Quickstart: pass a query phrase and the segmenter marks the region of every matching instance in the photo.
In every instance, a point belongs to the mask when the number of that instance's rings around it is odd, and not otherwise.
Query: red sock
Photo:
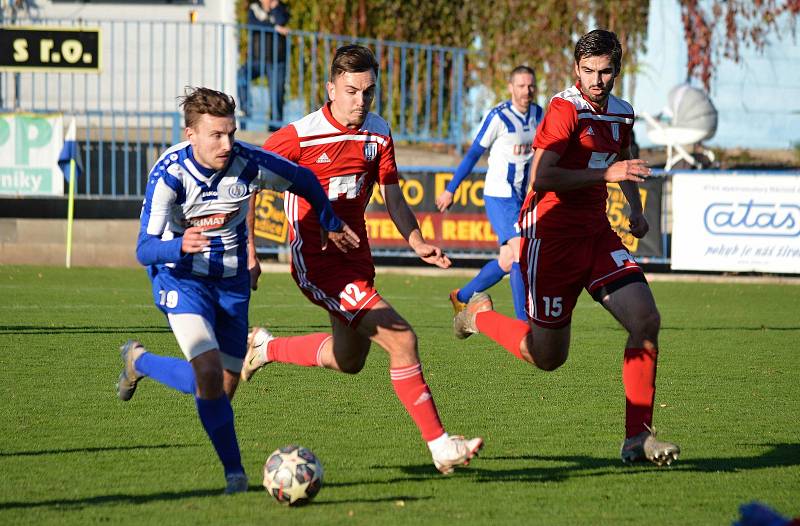
[[[267,360],[282,363],[290,363],[306,367],[321,366],[320,359],[320,354],[326,341],[332,338],[331,334],[323,333],[315,333],[300,336],[284,337],[276,338],[270,341],[267,347]]]
[[[530,328],[527,322],[520,320],[507,317],[494,311],[481,311],[476,316],[475,323],[479,331],[486,336],[499,344],[516,357],[524,361],[526,360],[521,353],[520,348],[521,341],[530,333]]]
[[[390,377],[396,394],[419,429],[423,439],[427,442],[440,437],[444,432],[432,395],[423,377],[421,364],[399,368],[390,368]]]
[[[626,438],[636,435],[647,430],[647,426],[652,427],[652,419],[655,390],[655,384],[657,357],[658,351],[654,349],[650,350],[646,349],[626,348],[624,354],[624,358],[622,375],[626,398]]]

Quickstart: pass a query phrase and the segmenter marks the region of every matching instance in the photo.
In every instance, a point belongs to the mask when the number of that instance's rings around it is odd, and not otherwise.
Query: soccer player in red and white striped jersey
[[[484,293],[476,293],[454,320],[455,333],[462,339],[480,331],[514,355],[548,372],[558,368],[568,359],[572,311],[583,288],[592,295],[627,331],[622,374],[626,399],[626,425],[621,457],[626,462],[648,460],[660,465],[672,463],[681,451],[676,445],[655,439],[652,424],[660,317],[644,274],[608,223],[605,211],[607,196],[606,183],[618,183],[631,206],[630,232],[641,239],[648,230],[637,185],[651,175],[644,161],[630,158],[630,136],[634,115],[630,104],[610,94],[620,69],[622,50],[615,33],[597,29],[581,37],[574,50],[576,85],[554,96],[534,139],[533,185],[520,214],[521,245],[520,264],[528,295],[526,307],[528,322],[509,318],[493,311],[490,297]]]
[[[405,201],[399,185],[392,138],[389,126],[381,117],[369,111],[375,95],[378,65],[371,51],[364,46],[350,45],[338,49],[333,60],[327,90],[330,101],[322,108],[275,132],[263,146],[313,171],[332,202],[335,213],[351,226],[361,240],[360,246],[345,253],[335,247],[321,248],[319,219],[307,200],[290,192],[286,193],[285,208],[289,222],[293,278],[308,299],[330,312],[332,334],[322,333],[276,338],[261,328],[253,328],[241,378],[248,380],[257,369],[268,363],[280,362],[312,367],[317,366],[354,374],[362,369],[373,341],[389,353],[391,381],[396,394],[419,429],[431,452],[435,466],[443,473],[451,473],[456,466],[466,465],[482,446],[482,438],[467,439],[446,434],[429,389],[423,376],[417,348],[417,338],[410,325],[380,295],[374,286],[375,271],[368,242],[364,213],[374,184],[378,184],[392,220],[411,248],[424,262],[446,269],[452,264],[440,248],[425,241],[413,213]]]

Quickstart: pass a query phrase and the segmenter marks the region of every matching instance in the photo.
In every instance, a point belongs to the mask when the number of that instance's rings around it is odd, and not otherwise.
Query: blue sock
[[[144,352],[136,361],[134,365],[137,371],[169,387],[186,394],[194,394],[196,389],[194,373],[191,364],[183,359],[161,356],[148,352]]]
[[[485,291],[500,281],[506,273],[501,268],[497,260],[492,260],[483,267],[479,272],[468,284],[461,288],[457,296],[458,300],[466,304],[475,292]]]
[[[223,465],[225,474],[244,472],[234,426],[234,414],[228,398],[224,393],[220,398],[209,400],[195,398],[198,412],[201,422],[211,441]]]
[[[527,321],[526,308],[527,296],[519,263],[513,263],[510,273],[510,282],[514,307],[517,319]]]

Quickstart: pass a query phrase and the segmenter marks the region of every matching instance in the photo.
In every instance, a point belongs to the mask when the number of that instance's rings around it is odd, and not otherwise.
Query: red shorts
[[[320,255],[316,254],[312,257],[304,257],[303,252],[299,250],[292,253],[292,275],[301,290],[310,301],[320,306],[343,321],[349,326],[356,327],[361,317],[382,299],[374,285],[375,270],[371,259],[355,258],[339,253]]]
[[[536,325],[546,328],[559,328],[570,324],[572,311],[583,288],[599,301],[598,293],[612,292],[630,281],[644,281],[643,273],[616,233],[608,227],[596,235],[577,237],[522,238],[520,257],[520,265],[526,289],[528,293],[526,305],[527,316]]]

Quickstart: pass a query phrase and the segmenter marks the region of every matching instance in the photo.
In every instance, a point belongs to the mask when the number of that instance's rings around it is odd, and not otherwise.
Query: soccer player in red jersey
[[[443,473],[451,473],[456,466],[466,465],[482,446],[482,439],[451,436],[445,432],[421,368],[416,335],[409,324],[380,295],[374,287],[375,271],[368,242],[364,214],[374,184],[378,184],[392,220],[411,248],[424,262],[446,269],[452,264],[439,247],[427,243],[422,236],[416,218],[404,199],[399,185],[392,138],[388,124],[379,116],[369,111],[375,95],[378,65],[371,51],[364,46],[348,45],[338,49],[332,62],[327,90],[330,101],[320,109],[277,131],[265,142],[264,147],[312,170],[326,191],[336,214],[352,227],[363,243],[345,253],[335,247],[321,248],[319,220],[307,200],[293,193],[286,192],[285,209],[290,225],[290,242],[293,277],[308,300],[329,311],[333,334],[322,333],[276,338],[263,328],[253,328],[241,377],[248,381],[256,370],[268,363],[281,362],[310,367],[318,366],[352,374],[358,373],[363,367],[373,341],[389,353],[391,381],[396,394],[419,429],[431,452],[435,466]]]
[[[634,117],[632,105],[610,94],[621,65],[622,48],[614,32],[595,30],[581,37],[574,51],[576,84],[554,96],[535,137],[532,190],[527,196],[520,215],[521,243],[520,264],[527,291],[527,322],[508,318],[493,311],[490,296],[477,292],[454,320],[455,336],[465,338],[480,331],[515,356],[549,372],[565,363],[569,351],[571,315],[582,288],[616,318],[628,333],[623,362],[623,380],[626,399],[626,430],[620,457],[625,462],[648,460],[660,465],[672,463],[681,451],[676,445],[655,439],[652,423],[660,317],[644,274],[611,228],[605,213],[607,196],[606,183],[618,183],[631,206],[630,233],[641,239],[648,230],[637,186],[652,174],[642,159],[630,159],[630,136]]]

